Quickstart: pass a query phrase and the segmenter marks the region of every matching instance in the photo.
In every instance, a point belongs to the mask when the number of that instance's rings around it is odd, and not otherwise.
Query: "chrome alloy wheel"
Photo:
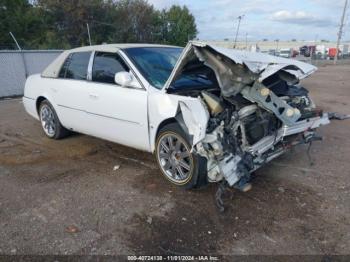
[[[50,107],[48,105],[44,104],[40,109],[40,118],[43,129],[47,136],[52,137],[54,137],[56,132],[56,126],[54,113]]]
[[[193,163],[193,158],[187,145],[181,137],[174,133],[169,132],[163,135],[160,139],[157,148],[158,160],[162,170],[168,179],[174,183],[179,185],[187,183],[191,179],[192,175]]]

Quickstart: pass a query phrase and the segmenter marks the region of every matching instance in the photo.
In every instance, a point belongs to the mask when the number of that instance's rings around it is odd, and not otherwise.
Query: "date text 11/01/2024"
[[[215,256],[201,255],[195,256],[181,256],[175,255],[169,256],[171,255],[164,256],[158,255],[156,256],[129,256],[127,257],[128,261],[218,261],[219,259],[219,257]]]

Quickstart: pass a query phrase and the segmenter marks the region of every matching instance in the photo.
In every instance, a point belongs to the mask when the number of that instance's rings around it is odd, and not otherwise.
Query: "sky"
[[[294,39],[311,41],[324,39],[333,41],[336,40],[343,8],[345,0],[147,0],[158,9],[167,8],[173,4],[186,5],[195,17],[198,31],[199,31],[198,38],[202,40],[222,40],[226,38],[233,39],[236,31],[238,22],[237,17],[244,14],[244,17],[241,22],[238,39],[243,41],[247,37],[248,41],[266,39],[273,40],[277,39],[281,40],[289,40]],[[350,10],[348,5],[347,11],[346,26],[345,24],[343,39],[350,40],[350,29],[349,16]]]

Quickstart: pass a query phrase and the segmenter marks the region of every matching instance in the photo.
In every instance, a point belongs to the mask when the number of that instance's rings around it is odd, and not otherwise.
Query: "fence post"
[[[12,32],[9,32],[9,33],[13,39],[17,47],[20,52],[22,58],[23,66],[24,66],[25,78],[29,77],[28,76],[27,67],[25,59],[24,54],[21,47],[19,45],[15,37]]]

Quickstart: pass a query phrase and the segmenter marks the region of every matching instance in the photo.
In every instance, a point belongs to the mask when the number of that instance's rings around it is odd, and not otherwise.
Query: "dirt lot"
[[[160,254],[350,254],[350,121],[335,121],[318,131],[324,136],[324,142],[315,142],[311,149],[314,165],[310,165],[306,152],[306,146],[301,146],[279,158],[258,171],[253,182],[253,189],[247,193],[233,192],[233,198],[225,200],[229,209],[222,214],[217,211],[213,199],[217,186],[211,185],[198,191],[183,191],[171,185],[162,178],[152,155],[84,135],[75,135],[60,141],[51,141],[44,136],[39,123],[25,113],[20,100],[0,100],[0,254]],[[350,115],[350,66],[325,66],[303,83],[311,92],[317,104],[325,110],[342,112]],[[118,171],[112,169],[120,164]]]

